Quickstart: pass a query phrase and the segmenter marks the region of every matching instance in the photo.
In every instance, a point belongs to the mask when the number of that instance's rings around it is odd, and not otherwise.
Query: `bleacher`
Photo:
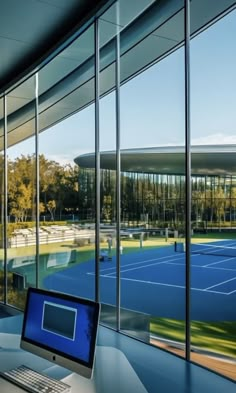
[[[39,240],[40,244],[47,244],[67,241],[71,241],[79,244],[79,239],[87,239],[87,243],[94,242],[95,236],[95,231],[92,229],[82,229],[75,225],[65,226],[55,225],[50,226],[41,226],[39,230]],[[35,228],[30,228],[28,229],[19,229],[14,231],[12,235],[9,239],[9,248],[25,247],[26,246],[35,245],[36,243]]]

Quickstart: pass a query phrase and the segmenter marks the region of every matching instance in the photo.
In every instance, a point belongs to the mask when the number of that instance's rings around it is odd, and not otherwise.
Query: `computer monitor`
[[[31,352],[79,374],[87,378],[91,378],[93,370],[98,326],[100,310],[100,304],[93,301],[62,293],[33,288],[29,288],[27,293],[26,306],[24,316],[22,333],[21,338],[21,348]]]

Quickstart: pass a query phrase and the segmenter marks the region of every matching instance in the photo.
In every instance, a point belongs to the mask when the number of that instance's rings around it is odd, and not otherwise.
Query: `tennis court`
[[[122,307],[135,310],[157,316],[184,319],[185,315],[185,252],[176,252],[174,245],[166,247],[155,248],[133,252],[121,255],[121,303]],[[198,320],[225,320],[229,321],[236,320],[235,302],[236,298],[236,241],[229,240],[203,244],[192,245],[191,266],[191,318]],[[63,271],[57,272],[45,278],[44,286],[51,289],[62,290],[88,297],[94,296],[94,262],[93,260],[68,268]],[[113,256],[112,261],[100,262],[100,279],[101,301],[110,304],[115,304],[116,288],[116,260]]]

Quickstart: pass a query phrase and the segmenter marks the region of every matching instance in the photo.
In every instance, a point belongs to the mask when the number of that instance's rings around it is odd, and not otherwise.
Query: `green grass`
[[[195,346],[200,349],[208,350],[216,353],[225,355],[236,358],[236,321],[230,322],[226,321],[218,322],[213,322],[191,321],[191,345]],[[164,318],[156,318],[151,318],[150,329],[151,333],[159,337],[184,343],[185,341],[185,322],[183,321]]]

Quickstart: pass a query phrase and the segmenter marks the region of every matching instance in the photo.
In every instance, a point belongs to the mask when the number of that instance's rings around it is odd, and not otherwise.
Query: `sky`
[[[236,26],[236,10],[191,40],[190,49],[191,94],[190,98],[191,108],[191,141],[192,145],[203,144],[236,144],[236,53],[235,48]],[[180,49],[147,70],[121,87],[121,148],[133,148],[174,145],[184,145],[184,48]],[[39,150],[49,158],[62,163],[73,163],[73,159],[81,154],[94,152],[94,105],[91,106],[40,134]],[[115,95],[113,93],[100,100],[100,150],[115,150]],[[21,153],[33,151],[32,140],[22,142]],[[11,156],[19,156],[19,145],[10,149]]]

